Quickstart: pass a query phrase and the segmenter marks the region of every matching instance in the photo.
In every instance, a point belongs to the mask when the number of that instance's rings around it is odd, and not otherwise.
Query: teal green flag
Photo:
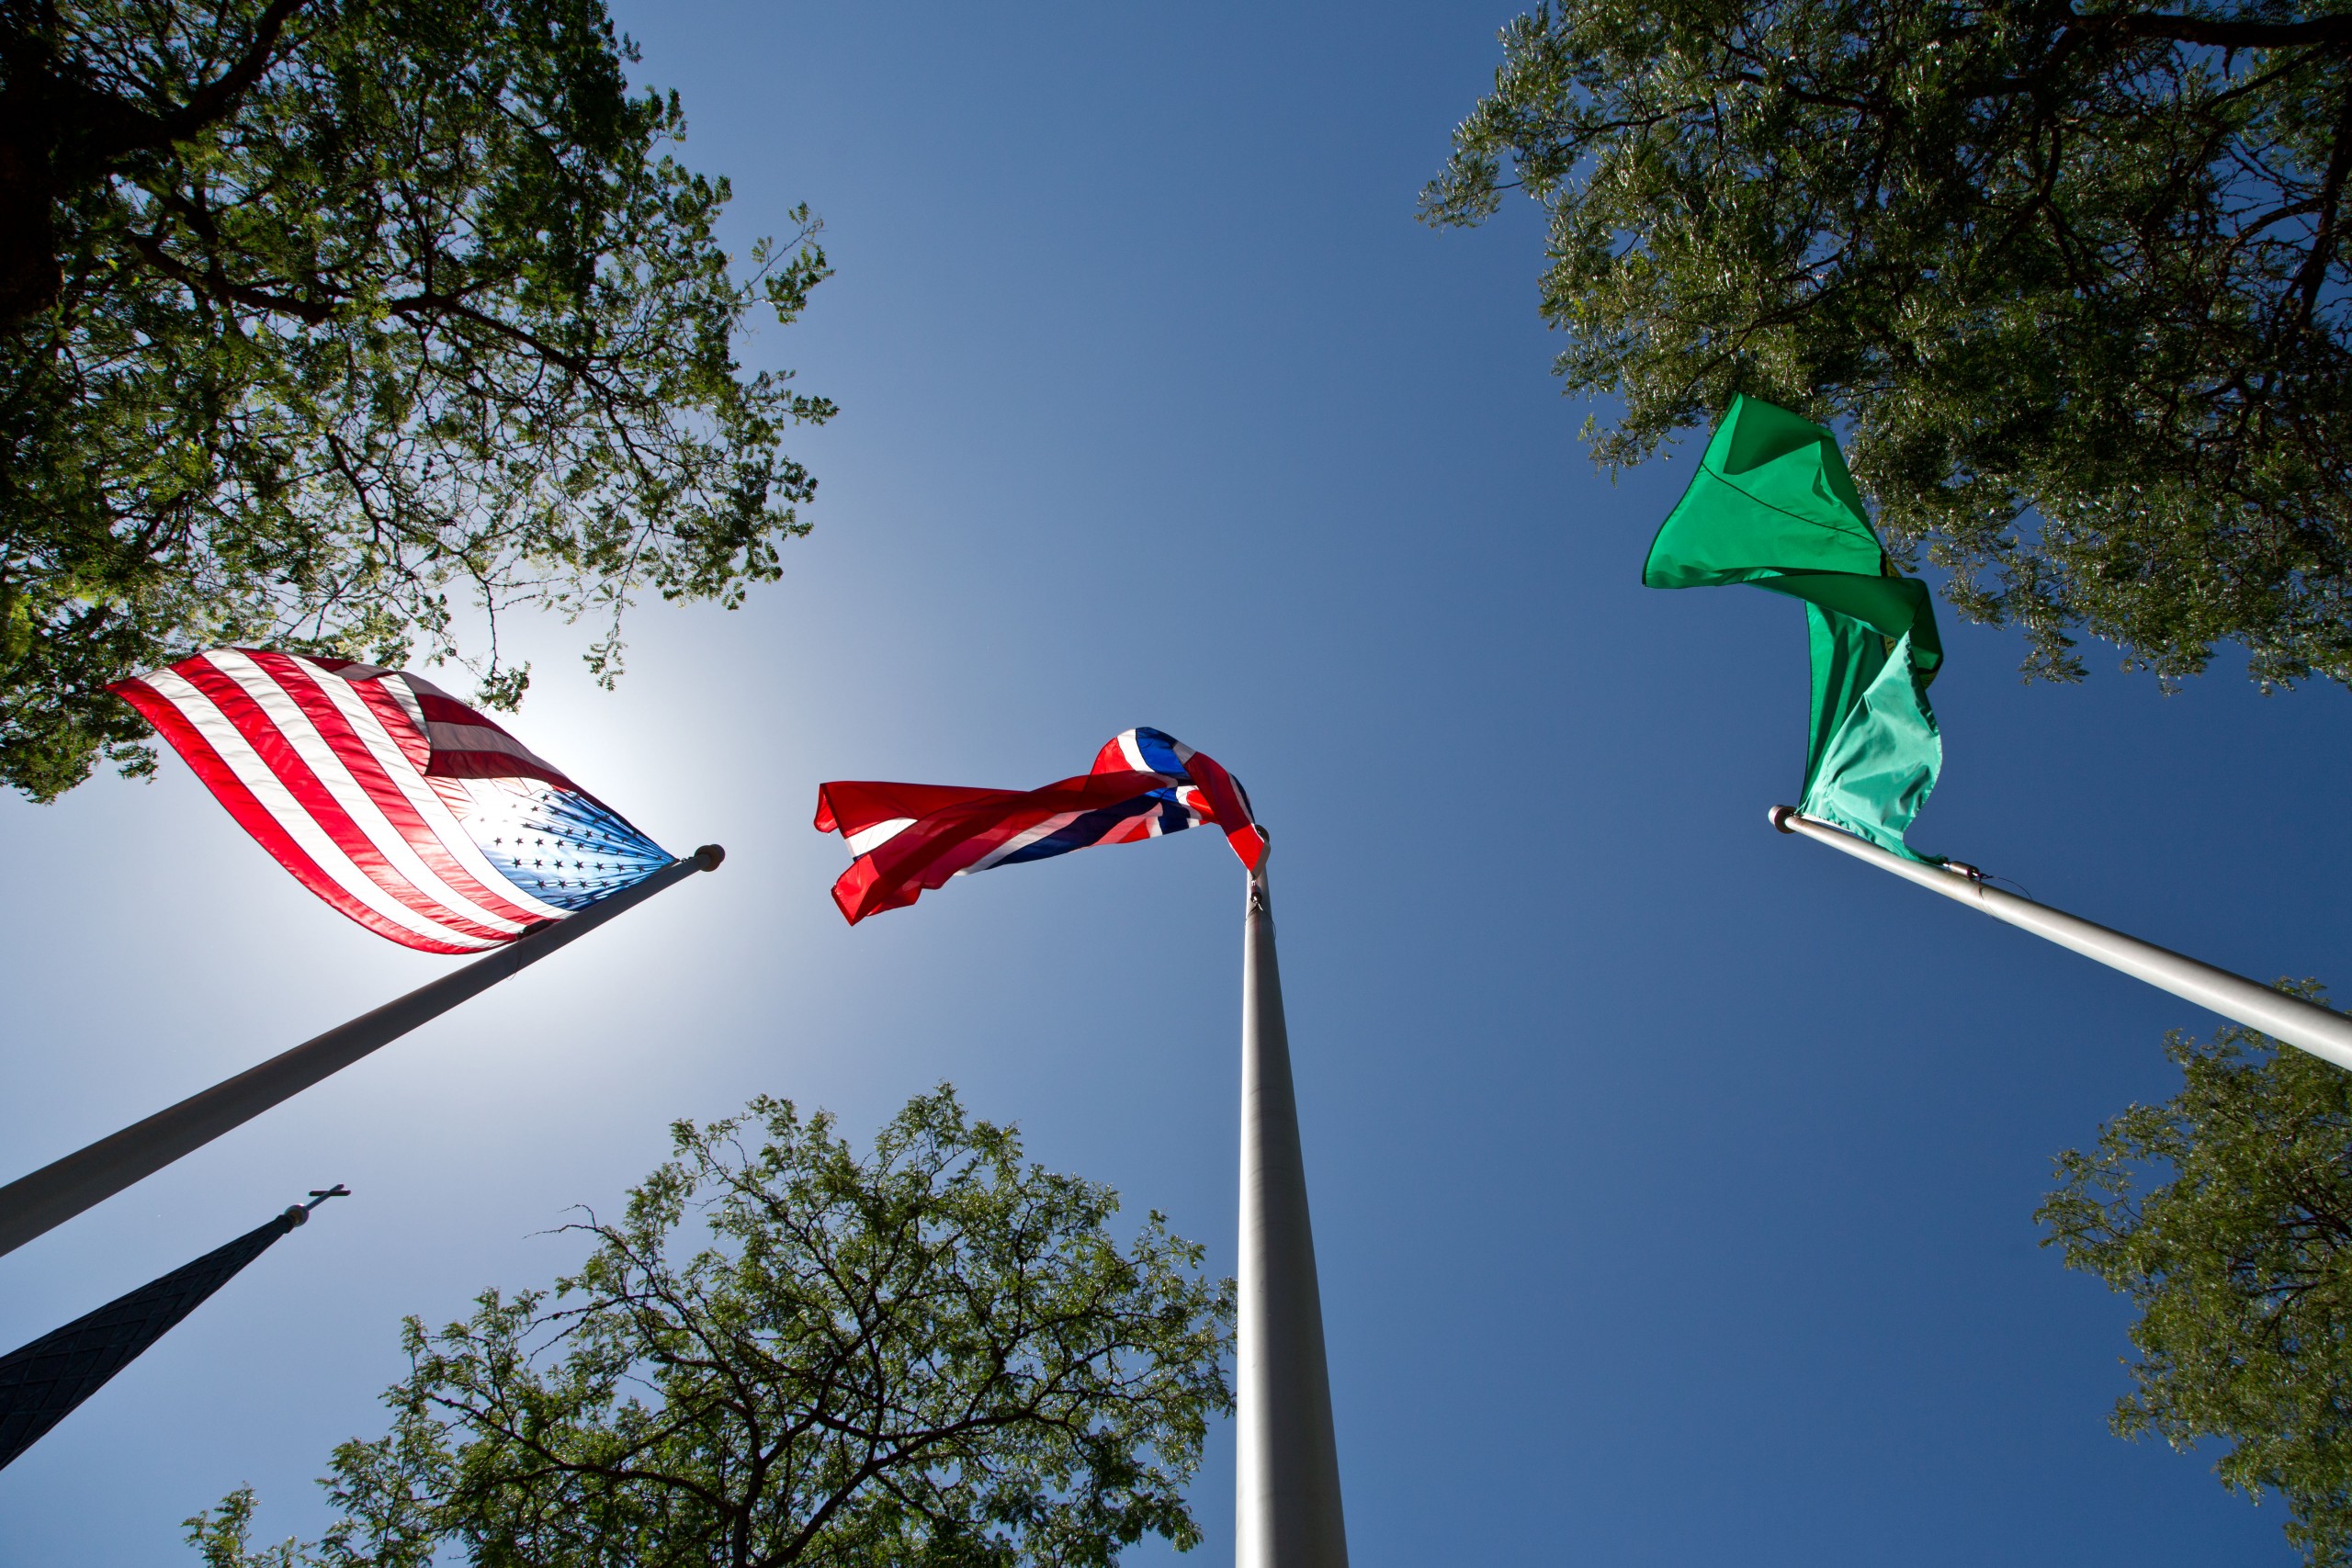
[[[1914,860],[1926,861],[1905,843],[1904,833],[1934,786],[1941,762],[1940,737],[1925,691],[1943,659],[1927,585],[1896,574],[1877,539],[1834,437],[1828,431],[1774,405],[1736,397],[1713,434],[1699,471],[1654,540],[1642,577],[1645,586],[1669,589],[1744,582],[1805,601],[1811,635],[1812,705],[1805,778],[1799,809]]]

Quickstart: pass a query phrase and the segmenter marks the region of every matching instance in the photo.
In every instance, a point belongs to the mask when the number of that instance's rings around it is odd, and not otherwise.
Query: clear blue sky
[[[1108,1180],[1232,1264],[1240,883],[1212,834],[997,872],[850,931],[825,897],[842,851],[808,828],[817,781],[847,775],[1025,786],[1076,771],[1120,728],[1158,724],[1241,773],[1278,840],[1274,869],[1356,1562],[2290,1564],[2278,1513],[2223,1495],[2199,1457],[2109,1438],[2126,1308],[2034,1245],[2051,1156],[2174,1084],[2160,1037],[2209,1017],[1765,826],[1801,773],[1805,642],[1796,606],[1763,593],[1643,592],[1637,564],[1696,447],[1611,485],[1583,457],[1533,302],[1541,237],[1529,211],[1466,235],[1418,227],[1413,197],[1491,69],[1505,8],[631,5],[645,80],[684,92],[695,165],[732,175],[743,242],[811,201],[838,268],[802,324],[752,344],[843,410],[797,447],[821,478],[815,532],[746,610],[644,614],[618,694],[590,688],[560,626],[533,628],[538,682],[517,728],[675,850],[722,840],[729,863],[0,1264],[0,1348],[29,1338],[341,1179],[357,1193],[275,1249],[0,1479],[0,1564],[139,1568],[182,1560],[176,1521],[244,1481],[261,1489],[264,1534],[317,1533],[328,1449],[379,1428],[401,1313],[450,1319],[481,1286],[543,1283],[578,1255],[549,1229],[573,1202],[607,1205],[662,1155],[669,1118],[723,1114],[761,1090],[837,1110],[859,1131],[942,1077],[1053,1164]],[[2020,687],[2017,638],[1947,622],[1946,779],[1913,839],[2015,876],[2041,897],[2254,975],[2346,978],[2345,694],[2257,695],[2232,664],[2171,699],[2098,649],[2081,688]],[[0,803],[7,1054],[0,1145],[13,1176],[439,973],[311,901],[170,761],[152,786],[101,781],[50,808]],[[1231,1444],[1221,1429],[1195,1492],[1212,1563],[1230,1558]]]

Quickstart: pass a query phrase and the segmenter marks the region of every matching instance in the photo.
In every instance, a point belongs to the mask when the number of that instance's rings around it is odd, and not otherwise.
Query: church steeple
[[[294,1205],[245,1235],[34,1341],[0,1359],[0,1469],[6,1466],[273,1244],[309,1219],[309,1212],[331,1198],[349,1195],[339,1183],[331,1189],[311,1190],[309,1203]]]

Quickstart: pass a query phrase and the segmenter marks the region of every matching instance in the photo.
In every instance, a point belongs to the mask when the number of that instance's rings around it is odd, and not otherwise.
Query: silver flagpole
[[[0,1188],[0,1255],[6,1254],[478,994],[690,874],[718,868],[725,851],[711,844],[577,913],[520,939],[396,999]]]
[[[1244,972],[1237,1406],[1237,1568],[1345,1568],[1348,1560],[1316,1266],[1272,922],[1262,861],[1248,886]]]
[[[2311,1001],[2290,996],[2253,980],[1989,886],[1971,874],[1912,862],[1786,806],[1775,806],[1768,815],[1776,829],[1813,839],[2205,1008],[2352,1071],[2352,1018]]]

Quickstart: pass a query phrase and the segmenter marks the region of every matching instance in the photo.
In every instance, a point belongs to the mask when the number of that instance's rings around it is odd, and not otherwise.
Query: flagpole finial
[[[289,1205],[281,1217],[289,1229],[300,1226],[308,1222],[311,1212],[330,1199],[350,1195],[350,1190],[344,1184],[338,1183],[329,1189],[322,1190],[309,1190],[310,1203]]]
[[[693,857],[699,864],[701,871],[707,872],[716,871],[725,859],[726,852],[722,846],[716,844],[706,844],[695,851]]]
[[[1784,805],[1775,805],[1768,809],[1768,819],[1775,829],[1783,834],[1792,834],[1797,830],[1790,824],[1800,815],[1795,809]]]

